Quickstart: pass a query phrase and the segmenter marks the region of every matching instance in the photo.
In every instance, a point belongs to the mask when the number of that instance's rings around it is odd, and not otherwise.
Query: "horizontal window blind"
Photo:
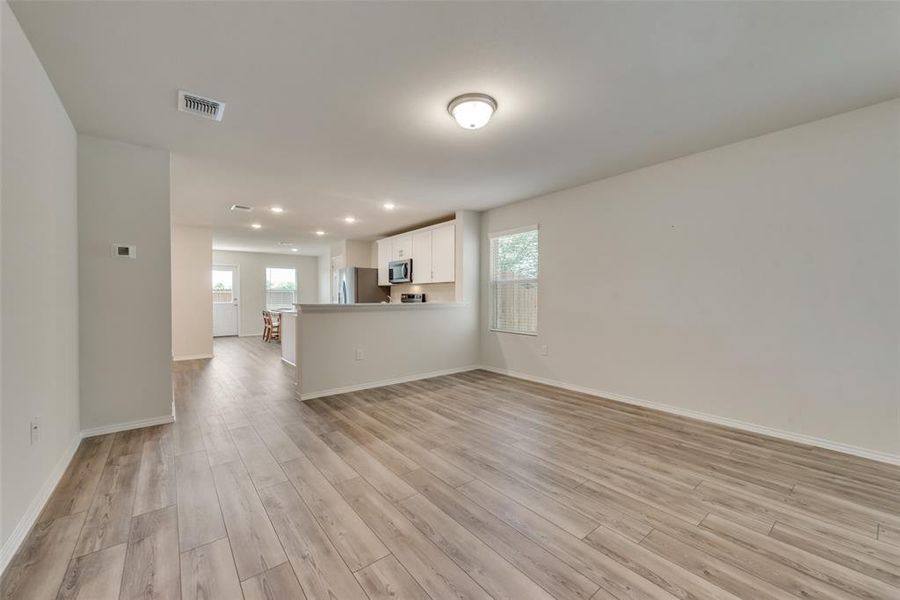
[[[266,268],[266,310],[292,309],[296,299],[297,286],[296,277],[296,270],[287,268]]]
[[[492,236],[490,240],[490,305],[491,309],[490,328],[495,331],[532,335],[537,334],[538,270],[538,231],[536,227]]]
[[[268,290],[266,293],[266,310],[276,310],[293,309],[295,301],[295,292],[290,290]]]

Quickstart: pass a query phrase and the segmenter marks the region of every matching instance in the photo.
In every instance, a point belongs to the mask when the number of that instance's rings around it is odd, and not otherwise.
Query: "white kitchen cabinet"
[[[450,224],[434,228],[430,231],[432,244],[430,257],[431,267],[431,282],[455,282],[455,224]]]
[[[431,283],[433,279],[432,260],[432,229],[419,232],[413,232],[412,237],[413,280],[412,283],[416,284]]]
[[[405,260],[412,257],[412,234],[406,234],[392,238],[392,256],[391,260]]]
[[[389,261],[413,259],[413,284],[444,283],[455,281],[455,222],[448,222],[377,241],[377,261],[379,285],[389,285],[388,265]]]
[[[378,284],[383,286],[390,285],[389,278],[388,264],[392,259],[392,250],[393,246],[391,238],[377,241],[377,257],[378,279]]]

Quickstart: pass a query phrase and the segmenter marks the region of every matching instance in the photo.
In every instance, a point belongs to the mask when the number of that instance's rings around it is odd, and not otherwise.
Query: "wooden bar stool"
[[[276,313],[266,310],[262,312],[264,323],[263,339],[267,342],[274,341],[280,341],[280,326],[281,324],[280,313]]]

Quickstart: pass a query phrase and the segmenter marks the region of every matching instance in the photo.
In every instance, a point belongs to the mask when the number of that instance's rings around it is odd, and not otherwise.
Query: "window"
[[[297,286],[295,269],[283,268],[266,268],[266,310],[289,309],[293,309],[296,301]]]
[[[234,299],[234,291],[233,287],[234,271],[231,269],[214,269],[212,272],[212,281],[213,303],[232,303]]]
[[[490,329],[494,331],[532,335],[537,335],[538,248],[538,230],[536,225],[525,229],[493,234],[490,239]]]

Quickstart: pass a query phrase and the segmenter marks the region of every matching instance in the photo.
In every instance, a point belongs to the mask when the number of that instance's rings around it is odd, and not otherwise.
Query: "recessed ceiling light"
[[[318,236],[324,236],[326,232],[321,230],[318,230],[314,233]]]
[[[254,229],[259,229],[263,226],[259,223],[252,223],[251,226]]]
[[[395,206],[392,202],[386,202],[383,204],[383,208],[387,210],[392,210],[396,207]]]
[[[477,93],[468,93],[456,97],[449,103],[447,110],[460,126],[466,129],[479,129],[486,125],[497,108],[497,103],[495,99],[485,94]]]
[[[291,251],[294,252],[299,252],[299,249],[297,248],[291,248]]]
[[[344,221],[351,224],[355,222],[356,221],[355,217],[351,216],[348,216],[344,218]]]
[[[271,212],[278,214],[283,213],[284,211],[283,207],[274,206],[270,208]]]

